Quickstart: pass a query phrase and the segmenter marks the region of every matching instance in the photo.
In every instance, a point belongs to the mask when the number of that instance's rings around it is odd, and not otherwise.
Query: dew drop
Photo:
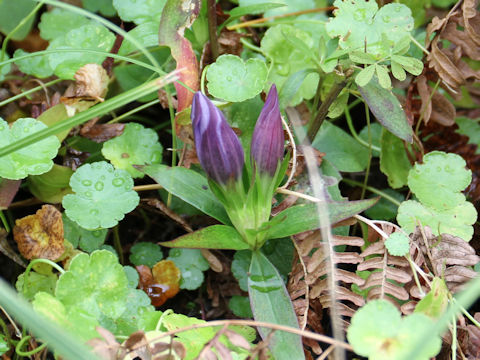
[[[358,21],[363,21],[366,17],[366,9],[359,9],[354,12],[354,19]]]
[[[92,215],[98,215],[99,213],[100,212],[96,209],[92,209],[88,212]]]
[[[90,186],[92,185],[92,181],[88,180],[85,180],[81,181],[82,185],[86,186]]]
[[[103,174],[100,178],[101,180],[105,180],[105,176]]]
[[[93,197],[93,193],[90,191],[86,191],[84,194],[85,197],[87,198],[91,198]]]
[[[289,74],[290,70],[290,66],[287,64],[282,64],[277,67],[277,71],[279,75],[286,76]]]
[[[227,81],[232,81],[232,77],[230,76],[228,76],[226,77]]]
[[[102,191],[104,188],[104,183],[102,181],[98,181],[94,184],[96,185],[94,186],[97,191]]]
[[[3,131],[5,128],[3,125],[0,125],[0,131]]]
[[[386,16],[386,15],[382,17],[382,19],[385,23],[389,23],[391,20],[390,16]]]
[[[123,185],[124,184],[124,180],[121,178],[115,178],[112,182],[112,183],[115,187],[119,187]]]

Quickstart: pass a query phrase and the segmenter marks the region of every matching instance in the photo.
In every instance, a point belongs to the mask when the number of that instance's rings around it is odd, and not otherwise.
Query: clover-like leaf
[[[115,35],[104,26],[93,22],[68,31],[64,36],[55,38],[46,49],[50,50],[63,49],[80,49],[102,51],[108,53],[111,49],[115,39]],[[82,52],[60,52],[53,55],[49,55],[49,63],[55,74],[59,77],[65,79],[73,79],[75,73],[78,69],[86,64],[93,63],[101,64],[107,56],[98,53]]]
[[[65,212],[70,219],[78,223],[83,228],[92,230],[102,228],[109,228],[115,226],[119,220],[123,219],[125,214],[135,209],[139,202],[139,196],[133,189],[133,180],[126,170],[115,170],[111,164],[102,161],[80,166],[70,179],[70,185],[75,194],[69,194],[64,197],[62,202]]]
[[[181,271],[182,277],[179,288],[191,290],[197,289],[203,283],[204,277],[203,272],[209,268],[209,264],[198,249],[192,249],[176,248],[170,250],[168,260],[172,260]]]
[[[132,21],[138,25],[150,21],[152,21],[159,24],[163,8],[167,0],[113,0],[113,5],[117,11],[119,16],[123,21],[130,22]]]
[[[366,52],[372,54],[378,59],[383,58],[390,54],[392,48],[396,43],[403,42],[408,38],[413,27],[414,21],[409,8],[402,4],[388,4],[382,7],[378,11],[378,4],[374,1],[358,0],[351,0],[347,1],[339,0],[335,0],[334,5],[337,9],[334,13],[335,17],[330,19],[326,26],[328,35],[332,37],[340,37],[339,44],[341,48],[357,51],[362,51],[366,46]]]
[[[210,65],[207,72],[208,88],[210,94],[218,98],[233,102],[240,102],[252,98],[261,92],[265,85],[268,73],[267,67],[263,61],[259,59],[249,59],[245,62],[238,56],[228,54],[219,57],[214,64]]]
[[[307,32],[290,25],[282,24],[274,26],[267,30],[261,42],[261,48],[265,55],[273,62],[268,74],[268,83],[275,83],[278,89],[282,89],[282,87],[289,77],[298,72],[304,70],[317,68],[315,57],[319,50],[314,50],[315,44],[311,35]],[[301,102],[302,99],[311,99],[314,95],[316,91],[319,77],[313,70],[305,78],[294,97],[290,100],[289,105],[294,106]]]
[[[29,175],[39,175],[47,172],[52,168],[53,164],[52,160],[57,154],[60,144],[56,136],[52,135],[32,145],[26,146],[0,158],[0,177],[13,180],[23,179]],[[14,122],[10,128],[7,122],[0,118],[0,148],[26,137],[47,127],[43,123],[32,118],[21,118]]]
[[[163,254],[159,245],[154,243],[146,242],[140,242],[132,246],[130,255],[129,260],[136,266],[145,265],[151,268],[163,258]]]
[[[123,133],[119,136],[105,142],[102,149],[102,154],[118,169],[123,169],[129,172],[132,177],[137,178],[142,178],[145,174],[135,169],[132,165],[148,165],[161,163],[163,147],[158,141],[158,136],[154,130],[146,128],[139,124],[135,123],[128,123],[125,127]]]
[[[429,207],[413,200],[409,200],[402,202],[398,209],[397,220],[399,224],[406,232],[413,232],[419,223],[423,226],[429,226],[433,234],[437,236],[443,233],[454,235],[468,241],[473,237],[473,225],[477,218],[477,212],[474,206],[469,202],[464,202],[454,208],[443,210],[439,210],[435,208]]]
[[[348,340],[358,355],[366,356],[371,360],[381,360],[385,359],[396,360],[405,359],[412,349],[412,347],[415,343],[417,334],[429,328],[432,324],[432,320],[423,314],[412,314],[406,317],[402,318],[400,313],[394,305],[386,300],[373,300],[358,310],[352,318],[351,324],[348,330],[347,335]],[[442,340],[437,336],[433,335],[423,345],[422,349],[416,353],[415,360],[427,360],[434,356],[440,351]]]
[[[73,306],[80,308],[99,319],[102,315],[114,319],[119,318],[126,309],[126,297],[128,293],[128,281],[125,273],[116,256],[106,250],[99,250],[94,252],[90,255],[83,253],[77,255],[73,258],[67,271],[59,277],[57,284],[55,295],[67,308]]]
[[[387,249],[389,254],[395,256],[404,256],[408,253],[410,248],[409,241],[409,237],[404,234],[400,232],[396,232],[391,234],[385,242],[385,246]]]
[[[470,184],[472,177],[471,170],[466,169],[466,162],[462,157],[456,154],[437,151],[433,151],[425,155],[423,159],[423,164],[416,164],[409,173],[408,180],[408,185],[411,190],[423,204],[441,210],[447,210],[456,207],[465,201],[465,196],[460,192]]]
[[[65,240],[69,241],[74,247],[78,247],[84,251],[90,253],[94,251],[99,249],[104,243],[108,230],[106,229],[88,230],[83,228],[73,221],[64,213],[62,216],[63,222],[64,236]]]

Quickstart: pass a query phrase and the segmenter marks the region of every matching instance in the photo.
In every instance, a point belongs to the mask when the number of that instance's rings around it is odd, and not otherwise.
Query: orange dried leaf
[[[181,273],[180,271],[171,260],[162,260],[155,265],[152,270],[147,266],[144,265],[136,266],[137,271],[140,277],[139,282],[139,288],[146,292],[149,297],[150,297],[152,305],[156,306],[160,306],[170,298],[174,297],[180,291],[180,285]]]
[[[16,220],[16,224],[13,230],[14,238],[18,245],[19,251],[26,259],[43,258],[54,260],[58,259],[64,253],[64,236],[62,216],[60,212],[53,205],[44,205],[36,214],[27,216],[23,218]]]

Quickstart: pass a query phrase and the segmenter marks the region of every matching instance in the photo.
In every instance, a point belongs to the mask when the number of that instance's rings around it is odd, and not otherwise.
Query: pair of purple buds
[[[209,178],[220,184],[226,184],[231,180],[236,181],[241,178],[244,164],[244,153],[238,137],[227,122],[222,112],[204,95],[200,92],[196,92],[193,99],[191,115],[193,126],[197,155],[202,166]],[[284,149],[284,137],[276,87],[272,85],[258,119],[253,133],[250,152],[256,170],[261,174],[266,174],[273,177],[283,157]]]

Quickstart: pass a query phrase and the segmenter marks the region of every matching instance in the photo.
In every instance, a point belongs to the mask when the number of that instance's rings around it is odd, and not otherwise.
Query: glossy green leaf
[[[117,11],[121,19],[126,22],[133,22],[138,25],[147,22],[154,22],[158,24],[160,21],[161,14],[167,0],[113,0],[113,5]]]
[[[335,0],[334,5],[337,9],[334,12],[335,17],[331,18],[326,25],[328,35],[332,37],[339,37],[339,44],[341,48],[357,51],[363,51],[366,46],[366,52],[372,54],[378,59],[384,58],[390,54],[391,48],[394,44],[410,36],[414,21],[409,8],[402,4],[388,4],[378,9],[378,4],[374,1],[359,0],[351,1]]]
[[[90,253],[94,251],[99,249],[104,243],[107,235],[108,229],[88,230],[81,227],[75,222],[69,219],[64,212],[62,216],[64,232],[64,236],[65,240],[69,241],[75,248],[78,247],[84,251]]]
[[[412,142],[412,129],[408,122],[404,111],[399,101],[391,91],[386,89],[381,86],[376,79],[372,79],[366,86],[359,86],[359,90],[363,98],[368,105],[370,109],[380,123],[388,130],[400,138],[410,143]]]
[[[168,247],[175,247],[215,249],[236,250],[241,250],[250,248],[234,227],[223,225],[213,225],[182,236],[170,241],[162,242],[161,245]]]
[[[158,45],[158,39],[159,23],[151,21],[140,24],[127,33],[134,38],[142,45],[147,48]],[[125,38],[119,50],[119,55],[126,55],[133,52],[137,50],[136,46],[126,39]]]
[[[342,129],[327,121],[325,121],[322,125],[313,142],[312,145],[318,150],[325,153],[325,158],[331,162],[339,171],[350,172],[357,172],[362,171],[366,168],[368,161],[368,149],[360,144],[351,136]]]
[[[117,10],[113,7],[112,0],[82,0],[83,7],[88,10],[92,12],[99,12],[103,15],[107,17],[111,17],[115,15]]]
[[[97,23],[91,23],[79,27],[69,31],[64,36],[55,38],[46,49],[50,50],[61,49],[90,49],[99,51],[103,51],[107,53],[111,50],[116,36],[105,27]],[[49,55],[49,61],[50,65],[54,70],[55,75],[64,79],[72,79],[76,71],[85,64],[94,63],[100,64],[105,60],[106,56],[94,53],[64,52],[53,55]]]
[[[28,177],[27,184],[30,191],[34,196],[43,202],[54,203],[60,203],[62,200],[64,195],[72,193],[69,183],[70,178],[73,173],[71,168],[54,164],[51,170],[44,174],[40,175],[32,175]]]
[[[131,253],[129,257],[130,262],[136,266],[145,265],[151,268],[158,262],[163,259],[163,254],[161,248],[158,244],[147,242],[139,242],[131,247],[130,251]]]
[[[400,232],[393,232],[385,241],[385,246],[389,254],[393,256],[405,256],[409,253],[410,247],[410,241],[409,237],[404,234]]]
[[[267,67],[263,61],[259,59],[248,59],[245,63],[239,56],[227,54],[217,58],[216,62],[210,65],[207,71],[208,89],[209,93],[214,96],[221,99],[232,102],[240,102],[252,98],[261,92],[264,87],[268,72]]]
[[[477,213],[475,207],[469,202],[465,202],[454,208],[446,210],[440,210],[429,207],[413,200],[409,200],[402,203],[398,209],[397,221],[402,228],[407,232],[413,232],[420,221],[423,226],[429,226],[433,234],[437,236],[443,233],[449,234],[463,238],[466,241],[470,241],[473,235],[473,225],[477,219]]]
[[[412,314],[403,318],[395,306],[390,302],[386,300],[372,300],[358,310],[352,318],[351,324],[347,333],[347,338],[349,342],[353,347],[355,352],[359,355],[367,357],[371,360],[381,360],[385,359],[398,360],[402,360],[407,359],[411,348],[415,343],[418,332],[427,329],[433,323],[431,319],[422,314]],[[440,351],[442,342],[440,337],[433,335],[424,344],[420,352],[416,353],[415,360],[427,360],[436,355]]]
[[[313,49],[315,45],[312,36],[307,32],[290,25],[282,24],[271,27],[266,31],[261,43],[262,50],[267,57],[272,60],[272,65],[269,70],[267,84],[275,83],[277,88],[281,89],[284,83],[294,74],[303,70],[317,69],[317,66],[311,57],[317,53]],[[306,76],[296,95],[289,102],[289,106],[294,106],[301,102],[302,99],[311,99],[315,94],[318,82],[319,76],[312,72]],[[311,49],[306,53],[295,45],[300,43],[304,44],[304,48]]]
[[[249,272],[248,284],[249,296],[255,321],[260,321],[292,327],[298,329],[298,321],[289,295],[286,290],[285,285],[279,273],[266,257],[259,250],[252,253],[252,260]],[[269,347],[275,359],[280,360],[304,359],[303,345],[300,336],[288,332],[276,331],[270,339],[269,343]],[[259,332],[264,340],[269,334],[272,329],[262,328],[258,328]]]
[[[434,151],[427,154],[423,157],[423,164],[416,163],[409,173],[408,180],[408,184],[410,189],[424,205],[440,210],[446,210],[451,209],[465,202],[466,198],[461,191],[465,189],[470,183],[472,179],[472,174],[471,170],[467,169],[465,160],[459,155],[452,153],[446,153],[438,151]]]
[[[295,205],[277,214],[274,219],[276,222],[268,231],[267,237],[271,239],[286,237],[303,232],[319,228],[319,222],[317,214],[317,205],[313,203],[307,204]],[[340,221],[351,217],[367,209],[376,203],[378,198],[370,199],[356,201],[351,201],[329,202],[328,204],[330,223],[334,224]]]
[[[179,249],[170,249],[168,260],[172,260],[179,269],[180,269],[182,276],[180,283],[180,288],[190,290],[198,289],[202,284],[204,280],[203,271],[209,270],[209,264],[198,249],[191,249],[179,248]]]
[[[165,165],[157,164],[158,165],[145,166],[140,170],[143,171],[161,185],[169,192],[202,211],[207,214],[226,224],[231,223],[222,205],[213,194],[208,187],[208,182],[206,178],[200,174],[192,170],[181,167],[176,167],[172,168]]]
[[[132,167],[135,165],[155,164],[161,162],[163,147],[159,142],[157,133],[153,130],[136,123],[129,123],[125,125],[123,133],[119,136],[107,141],[103,144],[102,153],[105,158],[109,160],[114,165],[116,169],[122,169],[128,171],[133,178],[142,178],[145,174]]]
[[[64,9],[55,8],[51,11],[45,12],[41,15],[41,20],[38,26],[40,31],[40,36],[44,39],[50,41],[56,38],[63,37],[67,31],[92,23],[87,17]]]
[[[66,306],[75,306],[82,309],[98,318],[102,315],[112,318],[119,318],[126,308],[125,299],[128,293],[127,286],[127,279],[122,266],[118,263],[118,259],[111,253],[105,250],[99,250],[94,252],[90,255],[83,253],[77,255],[72,259],[68,270],[59,277],[55,294],[58,299]]]
[[[388,182],[391,187],[395,189],[400,188],[407,184],[408,175],[411,168],[412,167],[406,153],[406,150],[402,140],[385,129],[382,132],[380,144],[381,144],[380,163],[380,169],[387,177]]]
[[[6,35],[16,28],[16,27],[35,7],[37,3],[31,0],[2,0],[0,3],[0,32]],[[29,33],[35,20],[35,17],[31,17],[12,35],[11,39],[16,40],[23,40]]]
[[[90,164],[85,164],[78,168],[72,176],[70,180],[70,185],[75,194],[69,194],[64,197],[62,203],[68,217],[73,220],[86,229],[90,229],[109,228],[115,226],[119,221],[123,219],[125,214],[135,209],[139,202],[139,196],[133,189],[133,181],[130,175],[124,170],[114,170],[113,166],[103,161]]]
[[[34,144],[22,148],[1,158],[0,159],[0,177],[15,180],[24,178],[30,175],[39,175],[47,172],[52,168],[53,164],[52,160],[57,154],[60,144],[59,140],[54,136],[50,136]],[[32,134],[47,127],[39,121],[32,118],[21,118],[14,122],[11,128],[7,122],[0,118],[0,148],[16,141],[22,138],[27,138]]]

